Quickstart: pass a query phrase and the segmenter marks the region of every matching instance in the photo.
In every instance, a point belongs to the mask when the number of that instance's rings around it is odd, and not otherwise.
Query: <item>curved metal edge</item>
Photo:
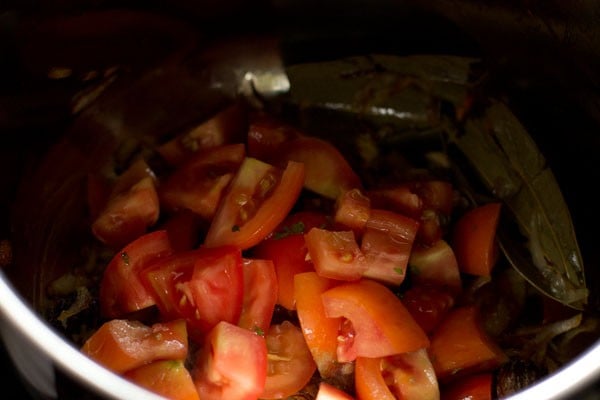
[[[21,335],[18,337],[8,338],[7,344],[18,342],[30,345],[39,356],[40,363],[46,358],[68,375],[82,383],[93,392],[109,399],[165,400],[164,398],[142,388],[120,377],[87,357],[52,330],[18,295],[4,274],[0,270],[0,322],[5,323],[2,330],[2,335],[10,334]]]

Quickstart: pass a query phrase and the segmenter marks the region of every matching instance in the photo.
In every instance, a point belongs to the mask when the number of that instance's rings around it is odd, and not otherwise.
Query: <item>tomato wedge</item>
[[[159,309],[164,319],[183,318],[187,321],[190,335],[195,339],[201,338],[217,324],[222,320],[236,325],[241,315],[243,300],[243,272],[241,251],[237,248],[228,246],[214,248],[202,248],[198,250],[178,253],[161,259],[144,270],[141,274],[143,282],[152,289]]]
[[[433,245],[428,247],[420,246],[414,246],[410,256],[409,261],[411,280],[415,284],[429,284],[445,288],[451,293],[456,295],[461,292],[462,288],[461,278],[457,260],[454,251],[445,240],[439,240]]]
[[[498,257],[498,246],[496,240],[496,231],[499,220],[501,208],[501,203],[489,203],[475,208],[468,211],[460,217],[455,226],[453,234],[453,248],[455,252],[460,270],[466,273],[483,276],[489,276],[493,268]]]
[[[321,376],[325,378],[333,376],[337,372],[339,365],[337,361],[337,342],[338,332],[342,318],[328,318],[325,313],[321,295],[335,285],[335,281],[320,277],[315,271],[297,274],[294,279],[294,288],[296,295],[297,314],[303,334]]]
[[[155,301],[153,293],[146,288],[138,275],[142,270],[153,262],[164,257],[171,255],[173,252],[167,232],[160,230],[143,235],[126,246],[114,256],[104,271],[100,286],[99,296],[102,315],[107,318],[116,318],[135,311],[154,305]]]
[[[401,399],[422,400],[439,399],[440,395],[439,386],[430,360],[425,349],[421,349],[416,351],[383,358],[366,358],[360,357],[356,359],[355,380],[355,387],[359,400],[390,400]]]
[[[440,380],[445,380],[472,372],[485,372],[497,367],[507,360],[506,356],[485,332],[480,325],[477,308],[473,306],[464,306],[452,310],[433,333],[429,350],[436,373]]]
[[[291,160],[302,163],[306,166],[306,180],[304,184],[306,188],[327,198],[335,200],[344,192],[355,188],[362,188],[361,180],[344,157],[337,148],[327,141],[314,137],[302,136],[297,138],[283,143],[280,148],[281,149],[280,160],[285,161]]]
[[[309,349],[306,344],[301,330],[289,321],[284,321],[283,323],[271,326],[265,338],[268,351],[268,362],[267,375],[264,389],[260,397],[264,399],[277,399],[286,398],[294,394],[304,387],[310,380],[316,368]]]
[[[382,282],[398,286],[404,280],[411,251],[420,224],[415,220],[387,210],[371,209],[369,218],[366,223],[361,245],[361,250],[366,258],[367,268],[363,275]]]
[[[429,335],[434,330],[451,310],[455,303],[454,295],[443,288],[431,285],[425,285],[421,284],[410,287],[402,296],[402,302],[422,329]]]
[[[459,379],[442,389],[442,400],[491,400],[495,397],[492,396],[493,388],[493,377],[492,373],[483,373],[481,374],[471,375]]]
[[[360,279],[368,267],[365,258],[356,241],[355,236],[353,231],[332,231],[316,228],[312,228],[304,237],[308,252],[316,270],[319,275],[326,278],[350,281],[354,281]]]
[[[168,176],[161,186],[159,191],[162,206],[171,212],[187,208],[207,220],[213,217],[221,198],[223,191],[230,182],[245,157],[245,145],[240,143],[220,146],[215,148],[197,152],[187,161]]]
[[[163,360],[156,361],[126,372],[123,376],[127,379],[157,394],[172,400],[200,400],[195,386],[190,373],[185,366],[183,360]]]
[[[160,210],[158,195],[152,178],[146,177],[133,185],[126,191],[114,196],[109,199],[107,204],[92,225],[92,231],[95,237],[110,247],[119,248],[145,233],[149,227],[157,222]]]
[[[348,394],[340,389],[323,381],[320,382],[318,391],[315,400],[353,400],[353,397]]]
[[[217,210],[205,239],[205,246],[210,247],[225,245],[233,245],[245,250],[257,244],[276,228],[285,218],[295,203],[301,191],[304,180],[304,164],[291,161],[283,171],[268,164],[253,158],[247,157],[243,162],[223,198]]]
[[[140,322],[118,319],[114,319],[103,324],[82,346],[82,352],[107,368],[120,374],[156,360],[182,360],[187,356],[188,348],[188,339],[185,321],[178,320],[146,326]]]
[[[243,264],[244,287],[243,290],[243,302],[241,314],[238,322],[238,326],[263,334],[267,331],[270,325],[277,299],[277,279],[274,266],[272,260],[252,259],[244,259]]]
[[[179,135],[167,142],[157,148],[158,153],[172,166],[179,166],[197,152],[227,144],[232,143],[242,142],[244,137],[244,131],[247,125],[245,110],[241,104],[235,103],[222,110],[212,117],[193,128]]]
[[[333,318],[342,317],[346,318],[351,322],[352,328],[351,334],[341,335],[338,339],[338,350],[337,354],[339,362],[352,361],[358,357],[383,357],[417,350],[429,346],[429,340],[427,336],[415,321],[400,300],[385,285],[366,279],[357,282],[340,285],[328,290],[322,294],[322,298],[326,315]]]
[[[344,192],[337,198],[335,206],[335,213],[334,217],[335,221],[357,232],[361,232],[364,228],[370,215],[370,199],[363,194],[361,190],[355,188]]]
[[[256,400],[261,394],[264,389],[267,371],[267,349],[265,338],[238,326],[222,321],[210,331],[196,360],[193,378],[198,392],[201,399],[222,400]]]

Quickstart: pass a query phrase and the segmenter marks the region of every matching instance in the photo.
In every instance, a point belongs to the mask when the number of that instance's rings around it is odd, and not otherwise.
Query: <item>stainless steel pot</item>
[[[35,9],[16,8],[0,13],[1,33],[0,42],[2,81],[0,96],[0,137],[2,141],[2,236],[12,242],[13,254],[0,276],[0,334],[16,368],[40,398],[63,398],[67,380],[93,398],[136,399],[157,398],[91,362],[51,327],[39,312],[44,300],[46,284],[61,273],[77,255],[82,224],[82,182],[87,172],[104,164],[119,142],[131,135],[140,137],[175,128],[171,120],[148,112],[148,107],[190,119],[208,115],[230,96],[245,90],[244,78],[286,62],[332,58],[369,52],[478,54],[489,60],[517,111],[548,158],[571,208],[588,271],[593,304],[597,304],[599,255],[592,236],[599,222],[591,189],[600,176],[594,157],[600,147],[600,98],[599,91],[600,31],[592,16],[600,14],[600,5],[583,1],[563,6],[557,2],[533,2],[420,1],[337,2],[308,5],[304,2],[284,1],[249,5],[243,2],[198,4],[183,0],[167,3],[156,1],[153,14],[140,11],[143,6],[132,0],[129,11],[112,12],[112,2],[98,2],[102,21],[111,23],[100,40],[83,20],[74,19],[46,22],[50,14],[68,15],[81,11],[75,2],[48,2]],[[145,73],[147,66],[168,59],[176,66],[190,48],[211,49],[184,70],[165,68],[146,77],[169,83],[171,90],[194,94],[184,98],[186,107],[149,93],[130,108],[127,85],[110,87],[117,94],[108,101],[87,90],[90,78],[112,85],[111,66],[123,66],[132,77]],[[600,380],[600,343],[594,343],[583,354],[555,373],[510,399],[579,399]],[[242,37],[245,47],[228,40],[235,52],[219,44],[222,37]],[[138,58],[129,57],[141,43],[150,43],[147,51],[137,51]],[[125,121],[136,129],[125,132],[117,126]],[[80,74],[93,71],[105,74],[101,79]],[[61,36],[59,25],[78,37]],[[270,50],[281,50],[282,59],[273,59]],[[91,52],[80,44],[94,42]],[[219,68],[202,68],[209,61]],[[219,88],[209,85],[216,81],[223,83]],[[93,57],[99,52],[107,57]],[[86,101],[95,100],[91,108]]]

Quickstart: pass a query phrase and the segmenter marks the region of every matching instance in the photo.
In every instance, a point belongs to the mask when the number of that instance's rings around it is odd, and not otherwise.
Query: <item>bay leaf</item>
[[[486,187],[495,197],[502,200],[512,215],[521,233],[526,239],[527,248],[523,249],[508,235],[499,235],[503,251],[516,269],[537,288],[564,304],[579,309],[583,308],[589,294],[586,288],[583,263],[570,213],[555,177],[533,139],[509,108],[501,102],[492,100],[481,117],[468,119],[463,133],[451,135],[451,139],[470,162]]]

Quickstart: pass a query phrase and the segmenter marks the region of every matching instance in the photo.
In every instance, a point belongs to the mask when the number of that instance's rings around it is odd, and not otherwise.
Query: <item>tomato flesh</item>
[[[200,400],[198,393],[194,384],[190,373],[185,366],[183,360],[159,360],[126,372],[123,376],[127,379],[161,396],[174,400]]]
[[[156,360],[165,359],[181,360],[187,356],[188,348],[188,337],[185,322],[181,320],[155,324],[150,327],[136,321],[113,319],[103,324],[82,346],[82,352],[107,368],[120,374]]]
[[[143,235],[126,246],[114,256],[104,271],[100,286],[99,296],[102,315],[107,318],[116,318],[135,311],[154,305],[155,301],[153,294],[145,287],[138,274],[152,262],[172,254],[173,250],[167,232],[160,230]]]
[[[240,317],[238,322],[238,326],[260,333],[266,332],[270,325],[277,299],[277,279],[274,266],[272,260],[249,259],[245,259],[243,263],[244,288],[243,291],[243,303]]]
[[[312,356],[300,329],[287,320],[282,323],[271,326],[265,338],[268,351],[268,360],[267,375],[264,389],[260,397],[267,399],[279,399],[286,398],[296,393],[308,383],[316,369]]]
[[[268,164],[253,158],[247,157],[243,162],[216,212],[204,242],[205,246],[210,247],[225,245],[232,245],[243,249],[247,249],[257,244],[276,228],[285,218],[298,198],[304,181],[304,167],[302,163],[290,162],[283,172]]]
[[[350,338],[344,337],[340,338],[342,344],[338,346],[338,362],[352,361],[358,357],[383,357],[417,350],[429,346],[429,340],[427,336],[415,321],[399,299],[385,285],[366,279],[357,282],[340,285],[328,290],[321,295],[326,315],[334,318],[343,317],[350,320],[354,332],[350,346],[345,346],[343,342]]]
[[[215,326],[208,334],[201,350],[198,355],[195,366],[194,380],[200,399],[229,400],[233,399],[246,400],[255,400],[260,396],[264,389],[267,371],[267,346],[264,338],[248,330],[223,321]]]
[[[312,354],[313,358],[322,377],[326,378],[334,375],[338,371],[337,352],[337,340],[339,327],[341,323],[341,318],[330,318],[326,315],[321,297],[323,293],[335,285],[335,281],[323,278],[315,272],[298,273],[294,279],[294,286],[296,295],[297,313],[304,338]]]
[[[493,268],[498,257],[498,247],[495,237],[501,209],[501,203],[492,203],[480,206],[468,211],[460,217],[456,224],[453,234],[453,246],[457,259],[460,270],[465,273],[483,276],[489,276]]]
[[[184,209],[190,210],[207,220],[214,215],[224,190],[230,182],[245,157],[245,146],[241,144],[226,145],[195,153],[192,158],[169,175],[160,188],[160,197],[162,205],[168,210],[173,211]]]
[[[178,253],[160,260],[142,272],[142,278],[147,286],[153,290],[161,313],[165,319],[183,318],[187,321],[190,334],[193,338],[201,338],[217,324],[222,320],[236,325],[241,315],[243,300],[243,275],[241,251],[233,247],[226,246],[212,249],[203,248],[199,250]]]

